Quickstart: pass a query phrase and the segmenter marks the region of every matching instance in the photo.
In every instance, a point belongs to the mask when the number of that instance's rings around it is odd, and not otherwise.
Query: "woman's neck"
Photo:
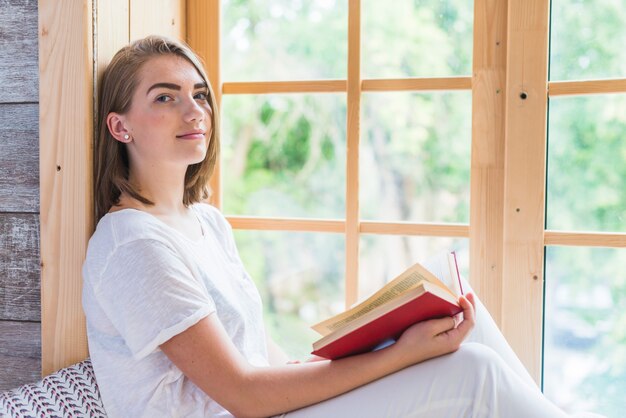
[[[164,171],[157,173],[138,173],[133,175],[131,170],[130,182],[143,197],[151,201],[154,205],[146,205],[136,200],[126,196],[134,201],[136,209],[141,209],[158,216],[174,216],[186,213],[188,209],[183,205],[184,189],[184,182],[185,172],[174,173],[170,170]],[[134,202],[126,202],[130,205]],[[136,207],[138,203],[142,207]],[[122,203],[122,198],[119,202]]]

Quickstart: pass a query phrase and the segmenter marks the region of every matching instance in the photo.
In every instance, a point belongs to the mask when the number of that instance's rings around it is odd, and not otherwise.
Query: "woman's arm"
[[[212,314],[161,345],[163,352],[197,385],[213,399],[238,417],[265,417],[296,409],[331,398],[416,363],[454,351],[458,348],[474,324],[473,296],[468,295],[468,300],[460,297],[460,303],[464,311],[464,320],[454,329],[454,319],[449,317],[421,322],[407,329],[396,343],[384,349],[333,361],[320,361],[291,365],[266,367],[262,368],[251,366],[233,345],[218,319]]]

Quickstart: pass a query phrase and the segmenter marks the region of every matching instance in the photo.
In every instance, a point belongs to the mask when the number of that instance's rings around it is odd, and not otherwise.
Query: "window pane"
[[[281,347],[294,359],[305,359],[312,350],[312,343],[320,337],[310,326],[343,310],[345,297],[343,277],[345,272],[344,239],[342,234],[302,233],[262,231],[235,231],[235,237],[241,258],[260,291],[264,306],[265,321],[268,332]]]
[[[550,99],[548,168],[547,225],[549,229],[591,231],[626,231],[626,134],[626,95],[607,95]]]
[[[347,71],[347,1],[343,0],[253,0],[249,1],[223,0],[222,41],[222,77],[224,81],[279,80],[345,78]]]
[[[457,261],[461,274],[467,279],[469,275],[469,240],[465,238],[425,237],[389,235],[368,235],[361,235],[360,245],[359,276],[359,300],[369,296],[409,267],[417,262],[423,262],[439,255],[443,252],[456,251],[457,255]]]
[[[625,404],[624,397],[626,390],[626,294],[626,249],[579,248],[565,247],[548,247],[546,253],[546,275],[544,373],[544,391],[546,395],[567,411],[588,410],[611,417],[623,416]]]
[[[427,94],[415,93],[372,93],[363,95],[363,124],[360,161],[360,194],[362,219],[427,222],[469,222],[471,123],[471,92],[457,92]]]
[[[626,29],[624,25],[626,18],[626,10],[622,1],[610,0],[553,0],[551,8],[551,35],[550,80],[569,80],[626,77]]]
[[[345,156],[346,103],[345,94],[317,94],[313,95],[235,95],[223,97],[222,138],[222,168],[224,212],[229,214],[286,217],[344,218],[345,214]]]
[[[471,75],[473,27],[473,2],[469,0],[398,0],[391,2],[376,0],[362,0],[362,45],[363,77],[370,78],[421,77]]]

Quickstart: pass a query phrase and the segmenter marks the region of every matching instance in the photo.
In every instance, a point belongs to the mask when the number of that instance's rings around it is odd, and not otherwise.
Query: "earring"
[[[130,136],[127,134],[125,134],[124,137],[125,140],[129,140]]]

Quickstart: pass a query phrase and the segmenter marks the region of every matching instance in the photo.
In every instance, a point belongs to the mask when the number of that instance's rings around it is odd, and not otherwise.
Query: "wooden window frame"
[[[380,79],[360,79],[361,0],[348,0],[348,79],[280,82],[220,82],[220,0],[169,0],[156,9],[149,0],[87,0],[73,1],[39,0],[40,109],[40,153],[42,296],[42,372],[43,376],[88,356],[85,325],[81,302],[81,269],[89,237],[94,229],[92,155],[93,116],[98,77],[116,50],[131,40],[154,32],[186,40],[204,59],[219,103],[223,94],[314,93],[347,93],[347,157],[346,214],[343,220],[228,217],[234,228],[344,233],[346,237],[346,304],[357,299],[358,281],[358,250],[360,234],[389,234],[458,237],[470,238],[470,275],[472,283],[501,329],[534,378],[540,381],[541,369],[544,246],[550,245],[626,247],[626,233],[592,233],[544,230],[547,98],[553,96],[626,92],[626,79],[547,82],[549,0],[474,0],[473,68],[471,77]],[[361,95],[369,91],[430,91],[435,90],[472,90],[472,139],[469,225],[363,221],[359,220],[358,179]],[[221,207],[220,166],[210,182],[215,193],[211,203]]]

